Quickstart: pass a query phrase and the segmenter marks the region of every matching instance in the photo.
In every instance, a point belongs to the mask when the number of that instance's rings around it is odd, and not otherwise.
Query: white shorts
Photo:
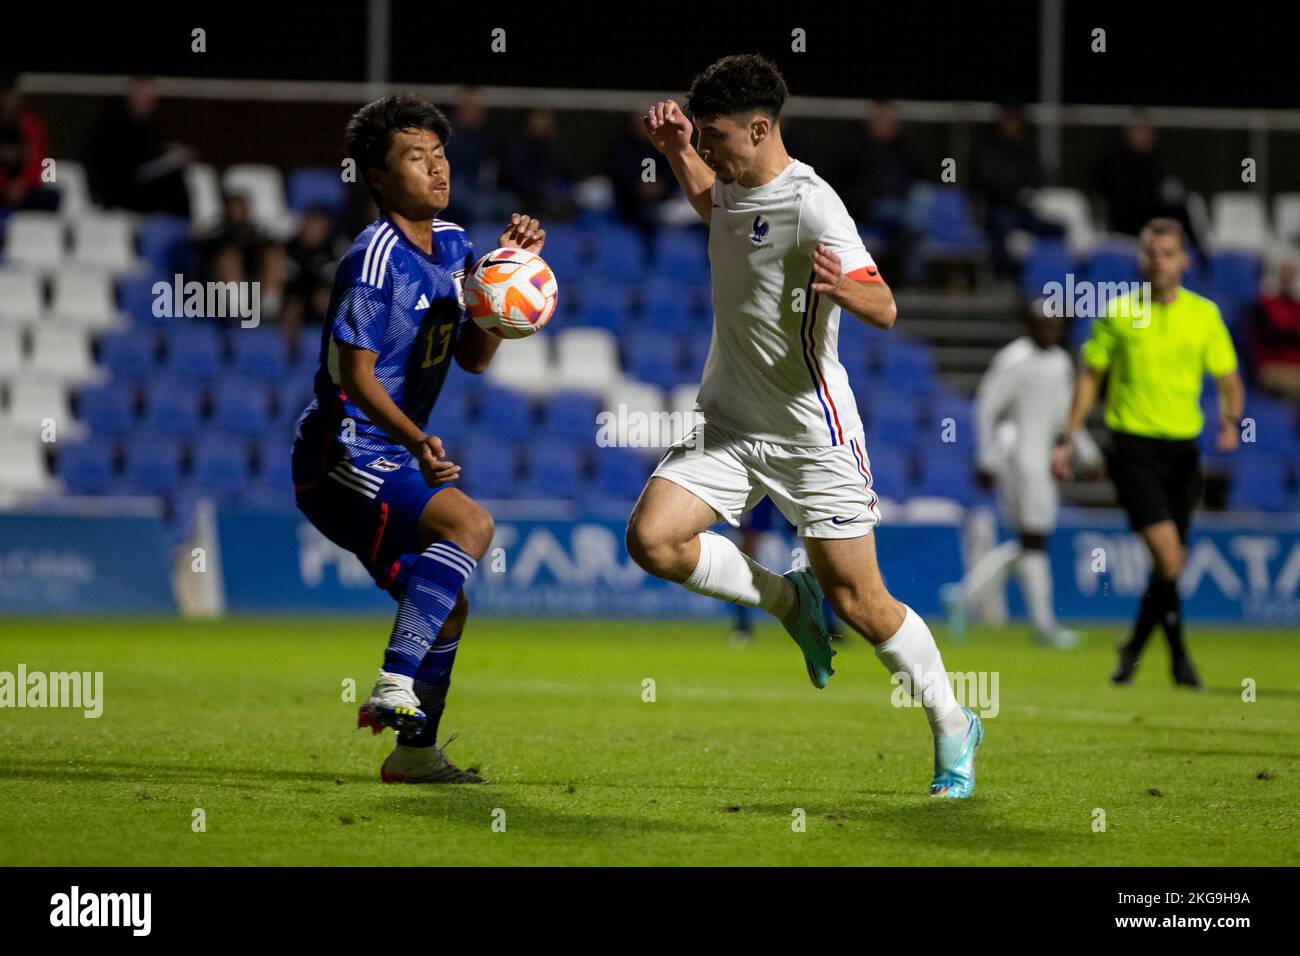
[[[683,439],[668,449],[653,474],[687,489],[711,507],[724,520],[736,527],[742,514],[767,495],[803,538],[852,538],[867,534],[879,523],[878,495],[873,491],[869,460],[863,445],[861,428],[841,446],[795,447],[747,439],[713,424],[700,423]]]
[[[1059,506],[1059,493],[1057,485],[1045,463],[1026,464],[1012,459],[1002,464],[997,473],[997,482],[1001,507],[1005,520],[1020,532],[1049,534],[1056,528]]]

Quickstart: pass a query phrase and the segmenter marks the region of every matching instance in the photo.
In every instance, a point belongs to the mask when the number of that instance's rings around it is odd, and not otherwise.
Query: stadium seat
[[[664,390],[648,383],[624,380],[606,390],[603,397],[604,407],[615,415],[616,442],[620,447],[662,448],[673,442],[672,421],[665,415],[667,411]]]
[[[116,309],[113,282],[107,274],[100,272],[65,268],[53,275],[51,317],[55,320],[97,330],[102,330],[123,326],[123,318]]]
[[[517,485],[516,451],[513,445],[488,436],[479,436],[463,444],[462,459],[462,485],[468,493],[480,498],[494,499],[511,498]]]
[[[691,302],[691,294],[681,281],[665,276],[652,276],[637,284],[640,295],[641,326],[668,333],[679,333],[694,332],[708,338],[708,326],[696,318]]]
[[[94,205],[90,194],[85,167],[78,161],[67,159],[58,159],[54,161],[54,180],[52,184],[59,194],[58,214],[66,220],[73,220],[94,210]]]
[[[542,430],[545,435],[556,440],[590,444],[597,429],[597,416],[601,410],[599,402],[591,395],[572,392],[550,394],[543,406],[543,419]]]
[[[1254,301],[1259,291],[1260,268],[1258,258],[1247,253],[1216,251],[1210,255],[1208,272],[1211,291],[1210,296],[1220,307],[1223,317],[1230,327],[1236,328],[1242,318],[1242,311]]]
[[[223,218],[222,191],[216,170],[210,165],[199,163],[190,163],[185,169],[183,174],[189,198],[191,224],[196,233],[203,233],[220,224]]]
[[[711,336],[705,330],[698,330],[692,334],[687,334],[684,338],[685,363],[682,374],[676,384],[683,384],[687,383],[698,384],[702,377],[711,343]]]
[[[560,443],[537,443],[527,450],[524,485],[528,498],[572,500],[579,494],[581,476],[582,454],[580,449],[572,445]]]
[[[870,416],[866,431],[869,447],[874,447],[881,443],[886,443],[893,447],[904,449],[912,447],[919,435],[920,430],[917,418],[917,406],[910,402],[887,402],[871,404]]]
[[[288,363],[287,345],[279,328],[234,328],[229,336],[233,347],[233,367],[238,374],[271,384],[282,380]]]
[[[277,167],[261,164],[236,164],[225,169],[221,178],[223,190],[229,193],[242,194],[248,199],[250,217],[273,238],[286,240],[293,234],[296,219],[286,206],[283,176]]]
[[[910,478],[909,456],[900,450],[884,447],[874,449],[867,447],[869,470],[872,476],[872,486],[877,495],[901,500],[912,495],[912,484]]]
[[[557,390],[573,390],[599,394],[621,379],[616,338],[606,329],[567,329],[556,336],[556,362],[554,385]]]
[[[192,379],[181,379],[168,377],[151,381],[147,386],[144,419],[145,423],[159,433],[178,438],[191,438],[198,432],[200,424],[200,398],[198,384]]]
[[[21,372],[26,366],[27,357],[23,342],[23,332],[21,328],[15,325],[0,325],[0,380],[13,376]]]
[[[976,496],[977,490],[973,479],[972,470],[964,462],[960,464],[935,458],[922,456],[920,460],[922,465],[921,479],[914,492],[921,496],[953,499],[963,504],[969,504]]]
[[[254,439],[262,435],[269,419],[268,392],[264,383],[231,376],[220,379],[214,386],[212,394],[213,402],[212,424],[232,434]]]
[[[1034,211],[1041,217],[1064,225],[1070,254],[1075,257],[1083,256],[1091,252],[1098,240],[1098,231],[1094,223],[1091,209],[1087,196],[1080,190],[1063,187],[1044,187],[1036,191],[1033,200]]]
[[[171,323],[174,319],[168,315],[158,316],[154,314],[155,302],[159,298],[154,291],[155,284],[160,280],[157,274],[150,275],[138,274],[119,278],[116,283],[116,302],[117,310],[125,319],[128,324],[136,324],[146,326],[158,326]],[[171,281],[167,279],[167,284],[170,290]],[[169,302],[171,294],[169,290],[167,297]]]
[[[545,394],[552,386],[550,379],[552,374],[551,337],[545,334],[535,334],[525,338],[503,343],[497,352],[485,375],[486,379],[493,384],[532,396]]]
[[[707,281],[709,274],[709,265],[706,230],[696,228],[686,229],[662,228],[655,236],[654,248],[655,252],[652,270],[655,275],[673,281],[680,290],[682,283]]]
[[[100,343],[100,363],[107,367],[114,379],[129,382],[139,382],[150,376],[154,369],[154,340],[151,332],[139,329],[107,335]]]
[[[1023,265],[1020,281],[1021,291],[1027,296],[1035,298],[1046,295],[1046,288],[1049,283],[1058,282],[1064,287],[1067,276],[1074,268],[1070,248],[1065,241],[1050,239],[1036,239]]]
[[[933,358],[928,348],[912,342],[900,341],[891,345],[880,353],[882,383],[887,388],[896,392],[914,395],[923,395],[933,391],[936,383]]]
[[[39,211],[18,211],[9,216],[5,223],[3,257],[6,262],[34,269],[51,270],[63,264],[65,257],[65,224],[56,213]]]
[[[1273,202],[1273,219],[1276,243],[1280,246],[1300,247],[1300,192],[1288,192],[1275,195]]]
[[[1296,416],[1293,406],[1287,402],[1257,391],[1248,396],[1243,419],[1252,419],[1255,424],[1255,441],[1266,446],[1285,449],[1293,447],[1296,436]],[[1207,406],[1206,431],[1213,432],[1217,407],[1217,397],[1213,386],[1207,386],[1203,395]]]
[[[1094,283],[1128,283],[1141,281],[1141,275],[1138,267],[1136,246],[1126,241],[1116,242],[1112,241],[1095,250],[1089,258],[1085,272],[1087,280]]]
[[[100,495],[109,493],[112,483],[112,455],[110,446],[106,441],[92,440],[87,442],[63,443],[57,445],[56,476],[62,480],[66,493],[78,495]]]
[[[596,448],[593,454],[595,469],[595,489],[605,497],[618,501],[632,501],[637,498],[653,470],[653,463],[637,452],[621,447]]]
[[[103,372],[94,364],[91,352],[89,336],[86,330],[75,326],[53,325],[38,325],[32,329],[32,346],[29,362],[31,371],[65,383],[85,383],[101,377]]]
[[[8,400],[0,419],[0,423],[12,431],[38,435],[44,431],[47,421],[52,422],[56,428],[55,437],[61,439],[80,434],[83,430],[79,424],[74,422],[66,388],[62,383],[25,375],[7,380],[6,389]]]
[[[635,329],[622,337],[623,352],[627,374],[633,379],[665,388],[671,388],[684,381],[687,376],[682,370],[682,352],[679,340],[670,334],[654,329]]]
[[[170,279],[175,273],[185,271],[189,251],[187,247],[190,237],[190,222],[182,217],[158,214],[142,217],[137,235],[140,257],[154,270]]]
[[[101,438],[117,438],[126,434],[131,429],[133,421],[131,387],[123,382],[110,382],[81,390],[77,397],[78,418],[94,436]]]
[[[180,481],[180,445],[175,440],[155,435],[143,435],[125,444],[125,464],[123,490],[130,493],[146,495],[169,495],[176,491]]]
[[[344,211],[347,201],[346,190],[338,169],[326,167],[295,168],[290,174],[288,186],[288,205],[292,211],[300,213],[312,206],[324,206],[337,216]]]
[[[195,490],[212,495],[232,497],[240,493],[249,482],[249,449],[245,442],[227,438],[210,438],[195,446],[193,457],[193,480]]]
[[[625,282],[602,277],[593,276],[584,279],[581,285],[579,305],[576,314],[570,313],[572,321],[585,326],[604,328],[617,333],[625,329],[630,322],[631,314],[629,287]]]
[[[118,212],[100,212],[81,216],[71,222],[72,242],[71,262],[78,267],[105,271],[117,275],[129,273],[138,266],[134,245],[134,227],[129,215]]]
[[[1261,254],[1268,248],[1271,238],[1265,201],[1262,195],[1247,191],[1228,191],[1215,194],[1210,203],[1211,233],[1211,247],[1216,251],[1233,250]]]
[[[981,254],[985,249],[985,238],[973,221],[968,199],[964,191],[955,186],[941,186],[930,189],[926,218],[925,234],[932,251],[941,254]]]
[[[26,270],[14,268],[0,268],[0,323],[24,323],[41,321],[45,315],[43,281],[38,273]]]
[[[640,278],[646,263],[646,253],[641,235],[633,228],[619,224],[606,224],[594,231],[590,238],[592,254],[591,268],[597,275],[623,283],[634,282]]]
[[[163,370],[173,376],[201,382],[212,382],[218,375],[221,365],[221,344],[220,333],[216,326],[201,320],[183,320],[164,326],[161,331],[164,347]],[[245,332],[255,330],[239,330]]]
[[[477,424],[484,432],[501,441],[523,444],[531,440],[535,429],[532,403],[525,397],[514,391],[490,385],[481,394]]]
[[[0,492],[39,493],[50,489],[50,480],[45,459],[45,453],[48,446],[34,436],[0,430],[0,448],[4,448],[4,454],[0,456]]]
[[[1282,459],[1253,455],[1248,452],[1233,457],[1228,492],[1228,506],[1233,509],[1258,510],[1273,512],[1286,511],[1288,504],[1288,496],[1286,486],[1286,464]]]

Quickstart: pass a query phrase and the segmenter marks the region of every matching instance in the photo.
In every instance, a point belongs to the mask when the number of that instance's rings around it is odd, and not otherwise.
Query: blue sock
[[[421,664],[456,603],[458,595],[477,562],[452,542],[444,540],[430,545],[411,566],[390,639],[384,655],[382,670],[414,679]]]
[[[422,747],[433,746],[436,742],[439,722],[445,707],[451,673],[460,639],[458,635],[440,637],[431,647],[421,662],[414,677],[414,688],[428,719],[425,729],[418,734],[399,738],[403,745]]]

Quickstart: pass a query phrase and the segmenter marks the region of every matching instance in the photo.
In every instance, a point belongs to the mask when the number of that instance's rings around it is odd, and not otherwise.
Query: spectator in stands
[[[653,167],[654,175],[652,179],[646,179],[646,160],[657,160],[657,153],[649,140],[639,113],[630,116],[626,130],[611,150],[608,166],[617,214],[620,221],[633,226],[641,232],[645,241],[648,262],[652,262],[654,253],[654,237],[661,223],[662,204],[673,197],[675,189],[672,176],[666,165],[656,162]]]
[[[49,155],[44,123],[36,112],[26,108],[12,76],[0,76],[0,210],[36,209],[56,210],[59,202],[59,193],[42,182],[43,162]]]
[[[257,282],[261,312],[264,317],[279,317],[283,294],[286,268],[284,246],[262,233],[251,217],[248,199],[240,193],[226,193],[223,198],[223,220],[200,239],[199,244],[206,281],[240,283],[243,290],[245,283]]]
[[[506,139],[502,145],[500,185],[517,197],[522,207],[537,211],[539,218],[567,219],[573,217],[575,209],[572,193],[574,179],[559,158],[556,148],[556,116],[551,109],[531,109],[526,116],[523,132]]]
[[[126,97],[110,105],[95,135],[88,172],[91,191],[101,205],[145,213],[167,213],[189,218],[189,199],[183,176],[183,168],[193,157],[191,149],[180,144],[166,141],[157,118],[157,97],[153,79],[146,77],[135,77],[130,80]]]
[[[1035,190],[1043,185],[1043,177],[1035,145],[1028,136],[1023,107],[1019,104],[1009,103],[1001,106],[995,126],[977,141],[972,154],[972,182],[975,190],[983,196],[986,208],[985,226],[991,243],[994,267],[999,276],[1013,276],[1016,271],[1015,261],[1006,242],[1013,231],[1021,231],[1044,237],[1058,238],[1064,235],[1066,229],[1059,223],[1044,219],[1035,213],[1030,204]]]
[[[1255,305],[1251,324],[1256,368],[1259,383],[1265,388],[1289,398],[1300,398],[1300,289],[1297,285],[1300,260],[1294,250],[1288,250],[1280,256],[1274,258],[1261,285],[1261,294]]]
[[[345,236],[335,228],[329,209],[323,206],[312,206],[303,211],[297,233],[288,243],[285,250],[284,304],[281,321],[291,354],[296,358],[299,348],[301,331],[304,326],[318,327],[323,322],[332,288],[335,265],[350,245]],[[312,341],[312,332],[307,340]]]
[[[908,283],[919,280],[924,265],[914,253],[923,228],[923,212],[920,193],[915,187],[921,173],[920,164],[912,148],[902,135],[895,104],[880,100],[872,103],[870,115],[864,126],[866,137],[845,153],[836,173],[840,192],[851,215],[862,229],[883,241],[885,248],[873,247],[871,251],[886,273],[899,275]]]
[[[453,134],[447,146],[448,158],[455,172],[451,204],[442,217],[464,224],[507,218],[519,205],[516,199],[498,187],[500,164],[493,141],[486,127],[486,110],[476,87],[461,87],[453,115]]]
[[[1156,153],[1157,133],[1140,111],[1120,132],[1118,143],[1098,163],[1094,172],[1094,184],[1105,200],[1110,231],[1137,236],[1147,221],[1157,217],[1174,218],[1181,224],[1196,253],[1200,254],[1201,246],[1188,215],[1184,189],[1177,179],[1168,174]]]

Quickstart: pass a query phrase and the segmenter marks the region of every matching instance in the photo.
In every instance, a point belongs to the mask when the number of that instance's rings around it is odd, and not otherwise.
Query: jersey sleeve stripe
[[[385,222],[378,227],[367,245],[365,256],[363,262],[361,274],[362,281],[370,283],[369,277],[375,248],[386,238],[389,228]]]
[[[392,250],[397,243],[398,235],[394,232],[393,236],[386,246],[383,252],[382,259],[378,265],[375,284],[376,288],[382,289],[385,272]]]

